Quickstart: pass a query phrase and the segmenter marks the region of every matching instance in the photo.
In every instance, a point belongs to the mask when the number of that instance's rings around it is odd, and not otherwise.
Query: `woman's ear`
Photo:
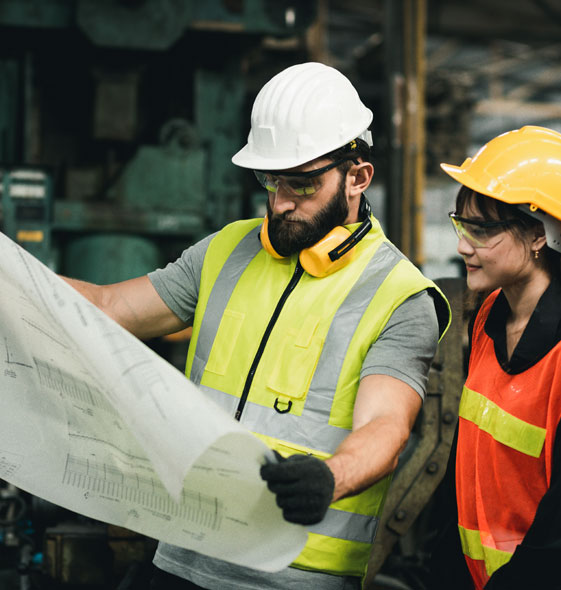
[[[538,251],[542,249],[547,243],[545,233],[543,227],[536,231],[532,240],[531,247],[532,251]]]
[[[347,175],[347,182],[348,194],[350,197],[362,194],[369,186],[372,180],[374,172],[374,166],[369,162],[361,162],[352,166]]]

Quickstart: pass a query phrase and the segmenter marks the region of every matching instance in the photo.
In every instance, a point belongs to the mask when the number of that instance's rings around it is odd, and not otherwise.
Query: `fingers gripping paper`
[[[276,571],[289,565],[303,548],[307,535],[303,527],[285,522],[273,496],[259,476],[259,468],[270,451],[265,444],[209,400],[186,377],[100,311],[44,265],[1,233],[0,282],[2,295],[0,307],[1,410],[0,415],[0,477],[23,490],[81,514],[234,563],[267,571]]]

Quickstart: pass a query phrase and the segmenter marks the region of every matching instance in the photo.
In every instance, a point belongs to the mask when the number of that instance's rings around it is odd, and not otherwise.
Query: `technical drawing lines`
[[[69,350],[70,348],[66,342],[65,342],[55,334],[51,331],[40,325],[35,321],[31,319],[26,317],[21,317],[22,321],[30,327],[39,333],[45,336],[58,345],[63,349]]]
[[[120,447],[105,438],[101,438],[94,435],[81,433],[82,432],[71,432],[70,429],[71,425],[69,423],[69,430],[68,437],[77,441],[79,439],[83,441],[91,442],[109,447],[118,452],[120,456],[125,457],[130,460],[139,461],[148,460],[144,457],[128,450]]]
[[[41,385],[59,393],[66,398],[70,398],[79,402],[88,404],[93,407],[100,408],[110,413],[115,413],[114,409],[107,401],[99,389],[84,380],[80,379],[56,366],[52,364],[34,357],[34,361],[36,366]]]
[[[195,492],[183,491],[180,503],[176,503],[167,492],[160,481],[151,477],[125,472],[116,467],[67,454],[67,459],[62,484],[83,489],[85,498],[92,493],[103,497],[139,505],[147,509],[164,515],[168,518],[180,518],[211,530],[219,530],[223,515],[223,505],[217,498],[208,496]]]
[[[4,339],[6,351],[5,363],[9,365],[15,365],[29,368],[33,368],[33,366],[23,362],[16,360],[15,359],[10,349],[7,336]]]
[[[106,344],[108,352],[113,357],[119,359],[119,366],[122,367],[121,372],[122,376],[137,372],[139,367],[148,366],[152,366],[152,354],[151,352],[137,346],[136,343],[131,343],[129,334],[126,334],[107,323],[107,319],[103,317],[96,317],[95,320]]]
[[[167,380],[163,378],[160,370],[162,359],[146,347],[140,348],[136,342],[131,342],[129,334],[125,334],[108,325],[106,318],[96,318],[109,352],[113,358],[117,360],[121,376],[125,382],[132,384],[134,389],[141,395],[150,395],[154,407],[165,420],[165,414],[158,400],[162,393],[170,389]]]
[[[12,476],[19,468],[23,462],[24,458],[23,456],[8,452],[0,449],[0,476],[4,478],[8,478]]]

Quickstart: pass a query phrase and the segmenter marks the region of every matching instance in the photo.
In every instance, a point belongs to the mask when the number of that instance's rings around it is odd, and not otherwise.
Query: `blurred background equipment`
[[[7,1],[0,4],[0,152],[4,232],[35,253],[54,270],[84,279],[108,282],[140,275],[179,254],[183,247],[239,217],[244,210],[242,178],[229,160],[245,139],[246,72],[248,55],[259,48],[265,36],[274,35],[281,38],[303,32],[315,17],[315,1],[227,1],[143,0]],[[99,262],[103,260],[105,268],[100,276]]]

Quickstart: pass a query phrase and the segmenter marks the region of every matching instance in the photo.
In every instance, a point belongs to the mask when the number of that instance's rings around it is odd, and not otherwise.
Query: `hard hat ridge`
[[[278,170],[290,168],[303,164],[334,150],[361,136],[371,144],[371,136],[367,132],[373,117],[372,113],[361,101],[356,90],[347,78],[334,68],[315,62],[309,62],[289,67],[272,78],[258,93],[252,109],[251,128],[246,146],[231,158],[233,163],[242,167],[266,170]]]

